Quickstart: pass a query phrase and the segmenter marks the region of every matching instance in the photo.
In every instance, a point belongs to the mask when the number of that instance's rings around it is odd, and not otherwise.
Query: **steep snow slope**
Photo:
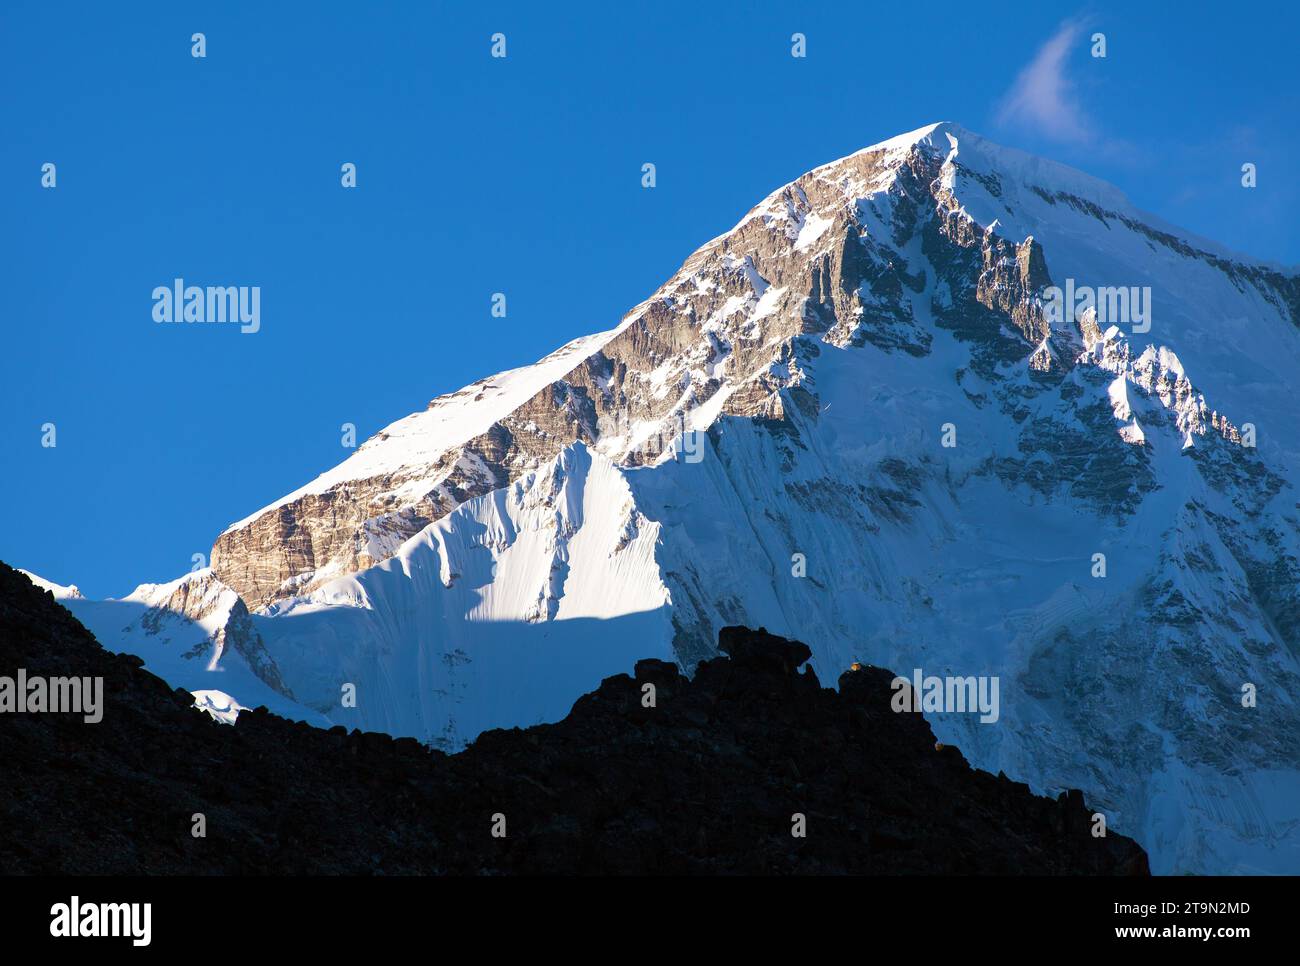
[[[1300,275],[1232,254],[1136,210],[1117,189],[1074,170],[992,144],[952,124],[936,124],[866,149],[780,187],[606,333],[573,342],[537,365],[476,383],[387,428],[336,469],[226,530],[212,550],[213,576],[250,606],[258,676],[333,720],[458,746],[485,728],[559,718],[576,695],[640,657],[673,655],[687,670],[712,653],[720,626],[739,622],[810,642],[823,681],[857,659],[908,672],[998,677],[1002,708],[993,725],[959,713],[938,717],[935,730],[982,768],[1004,771],[1046,793],[1075,785],[1150,851],[1155,872],[1300,871],[1300,512],[1300,444],[1290,379],[1300,363]],[[1051,287],[1136,287],[1148,313],[1114,313],[1107,302],[1054,314]]]
[[[443,748],[456,749],[488,727],[530,725],[563,717],[575,697],[643,657],[673,658],[667,595],[654,556],[660,528],[637,511],[622,473],[608,461],[578,445],[509,487],[470,501],[406,542],[389,561],[361,573],[336,579],[253,620],[301,700],[345,725],[415,736]],[[355,701],[344,701],[343,687],[353,686]]]

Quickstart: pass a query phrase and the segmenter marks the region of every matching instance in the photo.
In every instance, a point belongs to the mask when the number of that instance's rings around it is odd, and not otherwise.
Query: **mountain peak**
[[[871,344],[884,351],[927,356],[935,336],[929,316],[952,312],[953,287],[973,284],[979,310],[1005,314],[1024,342],[987,352],[1021,354],[1032,370],[1072,366],[1078,349],[1073,320],[1056,330],[1045,321],[1040,303],[1045,287],[1071,277],[1091,285],[1125,277],[1129,266],[1158,248],[1188,265],[1232,273],[1212,255],[1147,222],[1118,189],[1072,168],[996,144],[954,122],[942,120],[882,141],[802,175],[757,204],[734,229],[700,247],[657,291],[626,314],[616,328],[574,340],[535,364],[475,382],[386,427],[343,462],[311,482],[227,528],[212,551],[213,568],[254,610],[309,590],[321,581],[387,560],[403,542],[468,499],[485,494],[552,460],[562,446],[581,440],[619,465],[652,465],[666,458],[675,438],[730,416],[788,420],[790,407],[811,406],[819,395],[806,344],[810,338],[839,348]],[[318,517],[334,536],[303,543],[302,518]],[[943,277],[980,268],[976,279]]]
[[[948,149],[952,144],[948,139],[958,140],[964,137],[977,137],[959,124],[949,121],[938,121],[894,136],[861,149],[858,153],[903,149],[922,144]]]
[[[453,750],[485,729],[553,720],[603,675],[625,669],[634,650],[693,669],[716,655],[720,630],[740,623],[806,641],[818,673],[856,661],[999,680],[1006,700],[996,726],[960,714],[938,717],[936,733],[992,769],[1008,762],[1040,788],[1083,785],[1120,828],[1141,832],[1160,871],[1269,868],[1274,839],[1300,852],[1300,829],[1262,826],[1253,803],[1225,823],[1220,803],[1277,802],[1277,761],[1300,760],[1300,663],[1300,530],[1294,524],[1300,448],[1291,375],[1300,365],[1300,288],[1295,279],[1225,254],[1141,213],[1107,183],[939,121],[810,171],[772,193],[727,234],[702,246],[613,329],[576,339],[534,364],[477,381],[384,428],[340,465],[220,534],[211,554],[212,577],[166,589],[168,607],[200,608],[265,686],[341,723],[395,732]],[[1266,732],[1239,703],[1241,681],[1272,695]],[[367,700],[339,708],[340,681],[352,682]],[[1059,292],[1110,292],[1061,310]],[[105,615],[106,637],[121,636],[120,612]],[[247,688],[221,688],[249,708]],[[1201,767],[1231,755],[1231,770]]]

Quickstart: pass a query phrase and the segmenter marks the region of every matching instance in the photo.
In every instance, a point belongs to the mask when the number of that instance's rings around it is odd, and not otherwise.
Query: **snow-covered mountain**
[[[63,586],[45,579],[31,572],[22,569],[18,570],[39,588],[50,592],[56,600],[65,601],[84,598],[79,589],[76,585]]]
[[[856,661],[941,675],[998,675],[1002,709],[994,725],[963,714],[938,715],[934,730],[981,768],[1004,771],[1042,793],[1076,786],[1151,853],[1154,872],[1300,871],[1300,432],[1290,375],[1300,370],[1300,273],[1233,254],[1135,209],[1114,186],[942,123],[892,139],[810,172],[771,194],[607,332],[575,340],[534,365],[480,380],[384,428],[335,469],[228,528],[212,548],[212,571],[151,592],[148,600],[229,595],[249,634],[223,651],[264,688],[332,721],[458,747],[484,729],[560,718],[577,695],[643,657],[676,658],[686,670],[714,650],[720,626],[745,623],[808,642],[822,681]],[[1133,301],[1124,312],[1116,293],[1061,311],[1053,290],[1123,287]],[[262,695],[221,688],[243,707],[265,702]],[[68,602],[109,647],[90,607]]]

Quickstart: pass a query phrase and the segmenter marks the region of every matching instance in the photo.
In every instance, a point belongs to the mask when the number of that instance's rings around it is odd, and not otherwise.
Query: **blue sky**
[[[493,372],[531,362],[573,337],[613,326],[703,242],[727,229],[768,192],[812,167],[931,121],[954,120],[997,141],[1067,162],[1120,185],[1139,206],[1245,253],[1291,265],[1300,263],[1298,171],[1300,82],[1292,50],[1300,18],[1290,5],[1116,4],[909,4],[803,3],[479,4],[59,3],[6,1],[0,15],[0,193],[5,339],[0,358],[0,559],[100,597],[181,575],[224,527],[344,459],[339,426],[352,421],[361,439],[439,395]],[[260,285],[262,330],[154,324],[151,291],[179,276],[197,285]],[[1242,162],[1258,165],[1258,188],[1240,187]],[[491,318],[491,293],[507,293],[507,318]],[[340,187],[342,163],[357,164],[357,189]],[[1091,33],[1107,35],[1107,58],[1090,57]],[[790,57],[791,33],[807,35],[807,58]],[[506,34],[507,58],[490,58],[491,34]],[[641,189],[641,164],[657,165],[657,188]],[[57,164],[57,188],[40,187],[43,163]],[[191,34],[206,34],[207,57],[191,57]],[[44,423],[56,425],[56,447],[41,446]]]

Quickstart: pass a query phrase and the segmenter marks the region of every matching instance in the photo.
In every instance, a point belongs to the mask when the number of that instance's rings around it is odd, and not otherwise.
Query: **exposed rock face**
[[[149,607],[137,621],[144,634],[167,639],[174,625],[188,621],[208,631],[207,639],[196,643],[184,656],[193,659],[204,658],[209,669],[218,669],[228,648],[238,653],[255,675],[275,691],[290,699],[294,696],[282,678],[279,669],[252,623],[247,607],[234,591],[216,578],[210,569],[203,569],[166,585],[145,585],[129,598]],[[129,626],[122,630],[128,633],[134,629]]]
[[[1147,874],[1146,853],[1123,835],[1092,836],[1092,816],[1078,791],[1045,800],[1009,778],[972,770],[956,747],[939,747],[922,716],[891,711],[890,672],[869,666],[844,673],[838,691],[820,688],[805,645],[737,627],[722,632],[722,657],[706,662],[689,681],[672,664],[650,659],[583,696],[559,724],[485,733],[466,751],[450,757],[408,739],[291,724],[264,711],[242,713],[234,727],[219,726],[127,656],[108,654],[52,597],[0,563],[0,674],[103,676],[106,707],[98,725],[60,714],[7,714],[0,732],[0,869],[9,874],[659,873]],[[206,818],[206,838],[190,835],[196,811]],[[806,836],[792,836],[798,814],[806,821]],[[505,836],[491,835],[496,815],[503,816]]]
[[[531,368],[487,379],[431,402],[427,410],[393,424],[362,445],[355,456],[304,489],[222,534],[211,549],[212,570],[255,609],[307,592],[327,579],[366,568],[389,558],[401,543],[470,498],[496,490],[558,453],[565,444],[592,436],[593,412],[580,384],[583,374],[600,360],[583,355],[608,336],[575,341]],[[569,372],[570,382],[549,378]]]

